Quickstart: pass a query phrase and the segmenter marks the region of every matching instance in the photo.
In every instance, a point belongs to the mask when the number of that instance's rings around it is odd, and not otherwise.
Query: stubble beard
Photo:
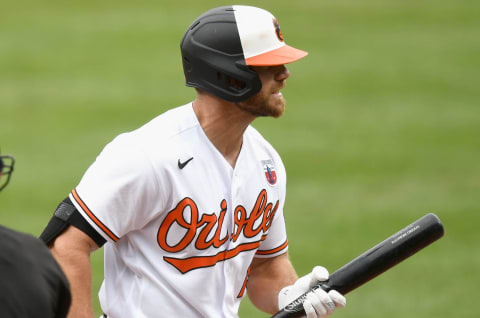
[[[285,112],[286,102],[283,96],[276,96],[272,94],[265,94],[259,93],[244,101],[236,103],[236,106],[242,110],[256,117],[269,117],[278,118]]]

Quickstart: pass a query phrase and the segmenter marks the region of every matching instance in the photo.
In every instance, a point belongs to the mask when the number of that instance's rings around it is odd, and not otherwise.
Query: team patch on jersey
[[[277,176],[273,160],[269,159],[267,160],[263,160],[261,161],[262,163],[267,182],[272,186],[273,186],[276,184],[277,180]]]

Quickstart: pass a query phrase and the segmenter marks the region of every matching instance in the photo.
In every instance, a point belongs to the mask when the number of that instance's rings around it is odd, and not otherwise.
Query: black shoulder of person
[[[45,244],[37,238],[31,235],[18,232],[0,225],[0,317],[10,318],[17,317],[51,317],[55,318],[66,317],[71,301],[71,297],[68,280]]]

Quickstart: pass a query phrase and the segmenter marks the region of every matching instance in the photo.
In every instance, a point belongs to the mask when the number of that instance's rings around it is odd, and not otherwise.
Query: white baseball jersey
[[[120,135],[107,145],[87,171],[79,184],[69,196],[83,217],[109,242],[104,246],[105,276],[99,295],[102,308],[109,318],[128,317],[236,317],[241,299],[245,295],[247,273],[253,257],[274,257],[287,251],[287,241],[283,213],[286,185],[285,169],[278,154],[253,127],[249,126],[243,135],[243,144],[234,169],[205,135],[190,103],[164,113],[137,130]]]

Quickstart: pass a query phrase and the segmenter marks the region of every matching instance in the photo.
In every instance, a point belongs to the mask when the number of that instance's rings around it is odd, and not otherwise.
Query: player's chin
[[[272,117],[277,118],[281,116],[282,116],[285,111],[286,106],[286,102],[282,95],[278,96],[274,95],[272,99],[269,102],[269,115]]]

